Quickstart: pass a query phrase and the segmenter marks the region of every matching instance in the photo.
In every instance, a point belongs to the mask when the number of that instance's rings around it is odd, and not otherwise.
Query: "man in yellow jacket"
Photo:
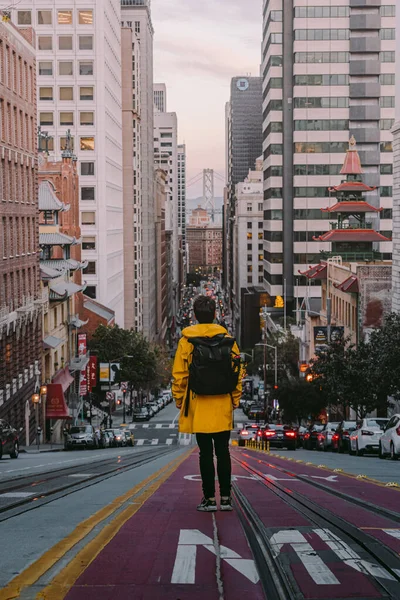
[[[200,469],[204,497],[196,509],[200,511],[209,512],[217,510],[215,495],[215,483],[214,450],[217,458],[217,468],[221,497],[220,509],[225,511],[232,510],[231,495],[231,462],[229,448],[230,433],[233,427],[233,410],[238,408],[242,389],[242,375],[240,367],[236,388],[230,393],[218,395],[198,395],[189,389],[189,368],[191,364],[194,347],[190,340],[199,338],[230,337],[226,329],[214,323],[216,307],[215,301],[211,298],[206,296],[198,296],[194,303],[194,314],[199,324],[184,329],[178,346],[173,368],[173,377],[172,392],[178,409],[180,409],[179,428],[180,433],[195,433],[200,452]],[[235,341],[232,348],[232,353],[240,363],[238,346]]]

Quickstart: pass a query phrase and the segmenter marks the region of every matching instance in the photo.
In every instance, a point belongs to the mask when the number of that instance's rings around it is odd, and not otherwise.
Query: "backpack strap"
[[[189,381],[188,384],[186,396],[185,401],[184,416],[187,417],[188,417],[189,406],[190,400],[190,392]]]

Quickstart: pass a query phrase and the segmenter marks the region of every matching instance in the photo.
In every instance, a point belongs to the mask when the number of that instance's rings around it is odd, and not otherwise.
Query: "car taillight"
[[[366,430],[361,430],[361,434],[367,436],[373,436],[374,434],[374,432]]]
[[[349,432],[347,431],[343,431],[342,436],[349,436]]]
[[[296,434],[294,433],[296,432],[288,431],[284,433],[286,434],[285,435],[289,437],[295,437]]]
[[[265,431],[265,436],[269,437],[275,435],[275,432],[273,431]]]
[[[249,432],[246,430],[242,430],[241,433],[241,435],[249,435]]]
[[[311,434],[307,433],[304,435],[305,436],[303,437],[308,439],[310,436],[310,435]]]
[[[339,439],[339,435],[337,434],[335,434],[332,436],[332,440],[337,440]]]
[[[396,429],[397,436],[398,434],[400,437],[400,424]]]
[[[259,430],[257,433],[258,436],[261,436],[262,434],[261,430],[260,432]]]

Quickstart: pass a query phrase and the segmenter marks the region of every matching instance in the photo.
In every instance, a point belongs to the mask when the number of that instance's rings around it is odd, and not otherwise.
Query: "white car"
[[[379,458],[384,458],[389,454],[392,460],[397,460],[400,455],[400,413],[392,416],[387,424],[383,433],[379,441]]]
[[[246,439],[247,440],[256,440],[258,435],[258,433],[260,430],[259,426],[256,424],[248,424],[243,427],[239,432],[238,443],[239,446],[245,446]]]
[[[351,433],[350,438],[350,454],[356,453],[357,456],[362,456],[368,452],[379,452],[379,442],[386,426],[389,420],[388,418],[364,418],[358,428]]]
[[[336,430],[339,425],[339,422],[328,422],[324,427],[320,433],[318,433],[317,443],[316,446],[317,450],[322,450],[326,451],[331,448],[332,444],[332,437]]]

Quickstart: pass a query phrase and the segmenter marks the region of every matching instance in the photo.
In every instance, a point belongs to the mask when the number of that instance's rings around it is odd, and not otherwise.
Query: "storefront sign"
[[[87,334],[85,333],[79,333],[78,336],[78,355],[79,357],[86,356],[87,352]]]
[[[314,339],[315,347],[321,346],[325,346],[342,338],[344,334],[344,327],[332,326],[330,328],[330,338],[328,342],[328,326],[314,326]]]

